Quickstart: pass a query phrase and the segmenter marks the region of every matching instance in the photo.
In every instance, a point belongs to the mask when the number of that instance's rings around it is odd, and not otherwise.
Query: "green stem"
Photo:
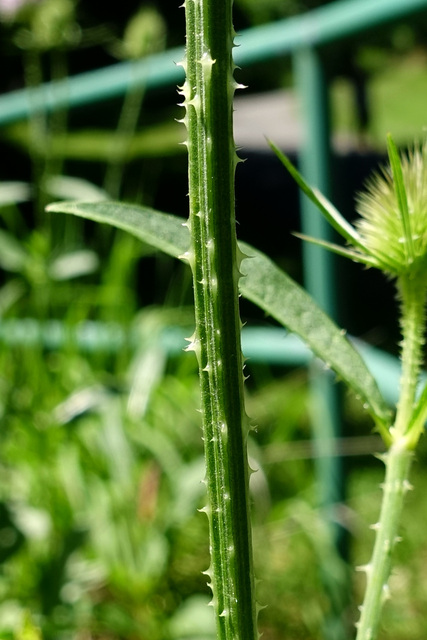
[[[384,493],[379,521],[373,527],[377,533],[372,558],[369,564],[360,568],[367,574],[367,587],[358,625],[357,640],[376,640],[382,607],[388,596],[388,580],[390,575],[393,549],[399,539],[398,532],[402,511],[404,496],[410,486],[408,479],[414,448],[419,435],[419,430],[414,438],[410,428],[415,407],[416,391],[422,359],[422,348],[424,343],[426,286],[422,280],[405,276],[400,278],[397,283],[401,304],[401,324],[403,337],[402,346],[402,366],[401,389],[394,428],[390,429],[392,440],[391,448],[384,457],[386,472],[383,488]]]
[[[137,89],[131,85],[125,96],[116,131],[113,137],[113,146],[104,182],[104,188],[113,200],[117,200],[119,198],[123,180],[123,176],[129,148],[136,130],[138,121],[145,92],[145,86]],[[136,63],[133,61],[132,72],[136,72]]]
[[[42,184],[45,168],[46,151],[48,147],[47,115],[44,106],[38,101],[36,91],[28,93],[32,104],[28,126],[29,136],[29,142],[28,147],[32,165],[32,178],[35,190],[35,208],[36,220],[38,224],[42,225],[46,203],[42,188]],[[39,51],[35,49],[30,49],[25,52],[24,59],[24,63],[25,83],[27,88],[36,90],[42,83],[43,77],[41,56]]]
[[[388,581],[390,575],[393,549],[399,540],[398,533],[403,503],[404,495],[410,487],[408,476],[413,453],[408,450],[404,442],[400,441],[392,445],[385,458],[386,470],[385,480],[382,487],[384,492],[379,522],[373,526],[377,533],[372,558],[369,564],[358,568],[367,574],[367,585],[364,602],[361,608],[361,616],[358,625],[357,640],[375,640],[378,630],[382,606],[389,596]]]
[[[253,640],[257,637],[252,562],[251,533],[248,503],[248,468],[246,448],[246,418],[243,402],[243,382],[238,305],[239,259],[236,240],[234,208],[234,173],[237,162],[232,127],[232,100],[236,84],[233,78],[232,48],[233,40],[231,0],[186,0],[186,81],[182,89],[188,132],[190,216],[188,224],[192,239],[190,251],[186,256],[193,270],[196,323],[196,330],[189,348],[195,351],[198,358],[200,371],[208,505],[205,509],[209,519],[210,531],[211,565],[207,573],[210,578],[216,617],[217,635],[219,640]]]
[[[401,325],[403,337],[401,358],[402,362],[401,389],[393,436],[397,439],[407,433],[414,409],[416,392],[422,361],[422,349],[424,342],[426,293],[427,289],[424,279],[417,278],[401,277],[398,281],[398,288],[401,304]]]

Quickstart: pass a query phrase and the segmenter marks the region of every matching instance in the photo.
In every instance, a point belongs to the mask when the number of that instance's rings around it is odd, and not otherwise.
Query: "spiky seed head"
[[[401,176],[403,180],[403,196],[407,204],[407,215],[402,215],[402,208],[396,188],[396,178],[390,166],[385,168],[370,179],[365,190],[357,198],[357,210],[361,217],[355,225],[363,241],[366,253],[374,258],[378,268],[393,276],[410,275],[427,277],[427,142],[401,157]]]

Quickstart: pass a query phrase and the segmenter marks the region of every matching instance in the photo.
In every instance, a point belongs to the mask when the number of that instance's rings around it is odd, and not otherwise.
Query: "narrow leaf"
[[[388,408],[380,393],[375,380],[360,355],[342,330],[319,308],[310,295],[266,256],[249,246],[241,244],[241,249],[249,256],[242,264],[243,277],[240,282],[240,289],[243,296],[256,304],[290,330],[300,336],[316,355],[324,361],[360,398],[364,406],[376,422],[385,427],[390,423],[390,416]]]
[[[107,200],[108,196],[107,192],[87,180],[70,176],[56,175],[48,177],[44,183],[44,187],[48,194],[55,198],[67,200],[92,201],[100,201]]]
[[[189,233],[185,225],[185,220],[172,215],[159,212],[149,208],[112,202],[103,202],[61,202],[49,204],[46,209],[49,212],[58,212],[67,213],[102,223],[109,224],[130,233],[146,243],[176,258],[183,254],[188,250],[190,242]]]
[[[327,241],[311,237],[304,234],[295,232],[293,235],[301,239],[326,249],[336,254],[350,259],[356,262],[364,264],[369,267],[377,265],[376,261],[368,256],[360,253],[351,249],[348,249]]]
[[[404,183],[401,161],[397,148],[391,135],[387,134],[387,147],[390,164],[392,170],[394,186],[405,237],[405,246],[407,249],[407,255],[409,262],[413,262],[414,258],[414,250],[410,219],[406,191]]]
[[[32,193],[31,187],[28,183],[15,181],[17,182],[0,182],[0,207],[8,206],[12,204],[16,204],[30,200]]]
[[[23,272],[29,260],[29,256],[27,251],[21,243],[10,233],[1,229],[0,230],[0,267],[5,270],[10,272],[21,273]]]
[[[239,243],[241,250],[249,257],[242,262],[243,276],[240,280],[239,287],[242,295],[253,302],[291,331],[300,336],[313,352],[341,377],[360,399],[383,433],[390,423],[390,416],[388,408],[380,393],[375,380],[358,352],[345,335],[303,289],[262,253],[243,243]],[[110,224],[127,231],[144,241],[174,257],[178,257],[188,250],[189,238],[180,218],[145,208],[130,205],[107,202],[94,203],[56,203],[48,206],[48,211],[69,213]]]
[[[351,244],[357,246],[363,250],[364,246],[361,238],[355,229],[345,219],[335,207],[320,192],[315,189],[311,188],[289,159],[269,140],[269,145],[304,193],[320,211],[335,230],[347,241]]]

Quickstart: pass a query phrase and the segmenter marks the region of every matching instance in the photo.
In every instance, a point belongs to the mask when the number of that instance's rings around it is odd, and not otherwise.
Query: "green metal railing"
[[[304,49],[312,49],[365,31],[427,9],[427,0],[340,0],[308,13],[242,32],[237,39],[239,45],[234,52],[235,63],[243,67],[266,60],[294,54]],[[37,105],[51,111],[65,106],[69,108],[102,101],[125,94],[130,86],[142,86],[148,90],[180,82],[183,77],[182,68],[175,65],[183,58],[183,49],[177,48],[150,57],[138,62],[124,62],[73,77],[29,91],[19,90],[0,97],[0,126],[28,117]]]
[[[124,348],[137,349],[140,342],[141,333],[137,325],[130,330],[117,323],[104,323],[86,320],[71,326],[59,320],[49,320],[42,323],[33,318],[6,318],[0,322],[0,344],[10,348],[19,347],[42,347],[47,350],[58,350],[73,344],[82,353],[109,353],[114,354]],[[265,363],[292,367],[299,366],[308,366],[313,359],[313,354],[300,338],[277,327],[244,327],[242,331],[242,347],[244,355],[251,363]],[[377,378],[380,389],[387,402],[392,404],[397,402],[401,368],[398,359],[359,340],[354,339],[355,346],[361,353],[372,374]],[[187,338],[192,328],[166,327],[159,334],[159,346],[170,356],[181,356],[187,345]]]

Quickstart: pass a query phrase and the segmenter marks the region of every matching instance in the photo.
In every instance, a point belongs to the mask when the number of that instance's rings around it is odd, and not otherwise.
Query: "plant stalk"
[[[359,608],[361,612],[360,620],[357,625],[357,640],[376,640],[383,603],[389,598],[388,580],[390,575],[393,549],[400,539],[398,533],[405,493],[411,488],[408,479],[409,470],[413,455],[412,451],[407,449],[405,441],[401,440],[393,444],[384,458],[386,469],[385,481],[382,487],[384,493],[379,521],[371,527],[377,532],[373,553],[370,563],[357,569],[365,572],[367,577],[367,584],[363,606]]]
[[[392,443],[388,452],[383,458],[386,466],[385,480],[382,488],[384,493],[379,521],[371,527],[377,532],[373,554],[370,563],[358,569],[367,574],[367,585],[357,633],[357,640],[376,640],[383,603],[389,598],[388,582],[391,570],[392,552],[399,539],[399,527],[405,495],[411,487],[408,478],[414,450],[419,434],[415,440],[409,429],[415,405],[417,384],[422,360],[422,349],[424,341],[426,285],[417,278],[402,276],[397,283],[401,305],[401,325],[403,337],[402,346],[402,367],[401,388],[395,423],[390,432]]]
[[[427,286],[423,277],[401,277],[398,282],[398,288],[401,306],[401,325],[403,337],[401,358],[402,362],[401,389],[393,436],[397,438],[406,434],[412,417],[415,403],[417,386],[423,358],[422,350],[425,339],[425,313]]]
[[[206,574],[210,577],[218,640],[253,640],[257,638],[252,561],[251,531],[248,502],[248,466],[246,448],[246,417],[243,400],[243,381],[238,300],[239,257],[236,239],[234,207],[234,175],[237,162],[232,126],[232,101],[236,84],[233,78],[232,45],[233,47],[232,0],[185,0],[187,40],[185,66],[186,80],[182,90],[186,112],[184,120],[188,130],[190,221],[191,247],[186,255],[193,272],[196,328],[188,350],[194,350],[198,358],[200,373],[208,503],[205,509],[209,519],[211,564]]]

